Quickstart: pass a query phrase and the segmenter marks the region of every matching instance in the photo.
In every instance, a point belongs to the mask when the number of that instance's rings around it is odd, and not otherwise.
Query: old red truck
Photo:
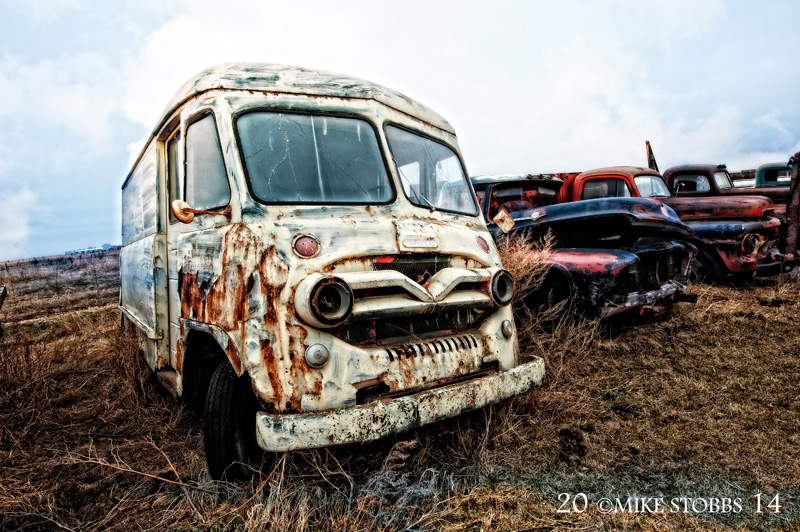
[[[748,276],[767,277],[779,274],[784,269],[783,256],[777,247],[781,220],[775,216],[775,207],[770,199],[762,196],[747,195],[708,197],[674,197],[659,172],[648,168],[628,166],[619,166],[592,170],[568,176],[559,193],[559,201],[566,202],[609,197],[648,197],[655,198],[674,209],[678,216],[695,231],[688,239],[699,249],[693,268],[694,275],[709,282],[720,282],[728,276]]]

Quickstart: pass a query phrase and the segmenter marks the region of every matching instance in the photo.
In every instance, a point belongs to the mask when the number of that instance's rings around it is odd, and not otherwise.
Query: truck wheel
[[[238,377],[229,363],[225,361],[216,368],[209,383],[204,412],[204,439],[205,451],[210,477],[215,480],[244,480],[252,476],[253,469],[260,466],[263,451],[257,446],[255,416],[259,408],[258,402],[253,392],[247,377]]]
[[[698,253],[692,265],[691,280],[694,281],[709,284],[720,284],[724,279],[723,269],[718,260],[708,252],[702,249],[698,249]]]

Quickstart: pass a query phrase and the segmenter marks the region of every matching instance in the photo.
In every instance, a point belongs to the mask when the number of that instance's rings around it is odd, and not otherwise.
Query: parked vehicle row
[[[550,232],[554,238],[554,248],[547,259],[550,267],[542,287],[527,297],[525,303],[538,308],[564,302],[572,309],[590,317],[603,318],[631,310],[641,313],[659,314],[670,309],[674,298],[681,299],[688,284],[688,278],[697,248],[686,240],[692,230],[671,211],[655,200],[638,198],[614,198],[592,199],[570,203],[557,203],[565,183],[560,179],[535,176],[481,176],[471,179],[490,230],[496,239],[505,233],[538,239]]]
[[[576,201],[589,197],[652,197],[674,210],[679,218],[694,230],[689,240],[699,249],[693,271],[695,276],[708,282],[721,282],[728,276],[749,277],[768,277],[782,273],[784,257],[779,248],[781,220],[775,216],[775,207],[767,197],[747,195],[713,197],[709,196],[673,196],[670,191],[671,181],[665,181],[656,170],[636,167],[615,167],[589,171],[567,179],[560,198],[564,201]]]

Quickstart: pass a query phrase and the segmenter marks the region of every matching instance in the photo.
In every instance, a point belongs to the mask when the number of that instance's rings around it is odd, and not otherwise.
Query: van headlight
[[[514,294],[514,284],[513,279],[509,272],[505,270],[500,270],[493,276],[491,283],[491,294],[495,303],[500,306],[506,306],[512,301]]]
[[[335,327],[345,322],[352,312],[354,300],[352,289],[342,279],[331,276],[319,277],[316,281],[308,279],[299,286],[296,295],[295,306],[300,318],[311,326],[319,328],[326,328]]]

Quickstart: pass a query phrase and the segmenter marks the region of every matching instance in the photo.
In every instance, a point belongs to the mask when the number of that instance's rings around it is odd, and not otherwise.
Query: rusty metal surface
[[[660,198],[663,202],[673,208],[683,221],[703,220],[748,219],[755,219],[774,215],[775,209],[772,201],[765,197],[752,196],[734,197],[730,196],[710,197],[683,197]]]
[[[145,349],[151,368],[175,373],[174,388],[181,395],[192,358],[192,338],[208,338],[217,344],[238,375],[247,374],[265,412],[276,415],[326,411],[321,418],[356,405],[371,393],[404,394],[428,388],[432,383],[482,380],[489,369],[501,375],[518,366],[516,335],[503,335],[503,322],[514,323],[510,307],[497,306],[489,289],[493,276],[502,266],[494,244],[482,248],[479,240],[492,241],[481,217],[434,210],[412,204],[406,197],[396,167],[390,164],[386,168],[399,197],[393,203],[377,205],[269,205],[257,202],[250,194],[236,140],[233,116],[254,108],[310,111],[355,116],[374,124],[377,140],[387,162],[391,160],[382,126],[392,122],[449,146],[461,163],[455,134],[440,116],[397,93],[360,80],[288,67],[236,65],[209,69],[180,89],[123,185],[122,311],[136,318],[147,334]],[[211,212],[195,211],[187,224],[170,217],[165,145],[167,138],[185,139],[187,123],[212,112],[230,187],[230,203]],[[321,279],[338,279],[349,287],[340,296],[352,299],[352,307],[341,321],[321,323],[314,317],[321,303],[310,296],[315,282]],[[307,348],[322,345],[331,355],[323,367],[313,367],[304,359]],[[179,140],[178,179],[183,179],[183,140]],[[484,400],[492,402],[506,393],[493,389]]]
[[[463,383],[447,385],[400,397],[382,399],[350,409],[343,409],[328,413],[315,413],[288,415],[278,415],[262,412],[258,414],[257,428],[260,445],[264,448],[283,451],[371,441],[457,415],[462,412],[477,409],[520,394],[540,384],[544,377],[544,363],[539,357],[530,362],[499,374],[480,377]]]

